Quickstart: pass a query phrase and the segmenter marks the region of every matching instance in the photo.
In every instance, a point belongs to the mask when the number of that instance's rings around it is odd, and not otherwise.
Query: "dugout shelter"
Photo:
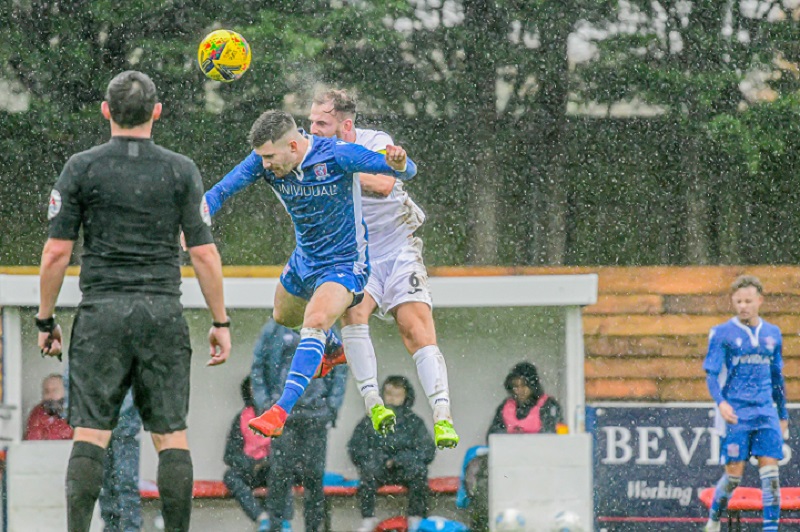
[[[517,271],[498,268],[432,268],[430,279],[439,344],[447,360],[454,418],[462,440],[455,452],[439,452],[430,469],[430,476],[458,476],[465,449],[483,443],[495,409],[504,398],[503,379],[514,364],[524,359],[536,363],[546,392],[558,398],[571,433],[583,433],[584,391],[584,355],[581,307],[597,302],[598,278],[595,274],[561,275],[509,275]],[[241,407],[238,384],[249,371],[253,347],[264,322],[269,318],[280,268],[262,267],[225,267],[225,294],[233,325],[234,350],[228,363],[218,368],[205,368],[210,318],[192,269],[185,267],[182,292],[193,343],[192,391],[188,424],[196,479],[221,479],[224,471],[222,460],[226,434],[233,416]],[[65,369],[57,360],[39,356],[33,317],[39,298],[39,280],[34,269],[7,269],[0,276],[0,307],[2,314],[2,342],[0,394],[0,446],[19,445],[28,411],[40,400],[40,386],[43,376]],[[415,409],[425,420],[430,420],[429,408],[417,381],[415,365],[403,346],[394,324],[374,319],[369,323],[378,358],[379,380],[391,374],[408,375],[417,390],[418,399]],[[327,470],[355,479],[357,473],[347,457],[346,443],[363,413],[363,404],[352,383],[348,383],[344,404],[336,424],[329,434]],[[70,269],[58,301],[57,314],[69,347],[69,333],[80,294],[76,269]],[[150,443],[142,440],[142,479],[155,479],[157,459]]]

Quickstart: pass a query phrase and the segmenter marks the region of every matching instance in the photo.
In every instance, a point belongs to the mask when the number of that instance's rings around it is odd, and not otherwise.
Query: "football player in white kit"
[[[366,288],[364,300],[343,319],[342,338],[347,359],[369,414],[375,405],[382,405],[377,377],[377,361],[369,333],[368,319],[373,312],[383,317],[389,314],[394,317],[405,346],[415,361],[419,379],[433,411],[434,439],[438,448],[454,448],[460,441],[452,422],[446,364],[437,344],[427,272],[422,257],[422,240],[413,234],[424,222],[425,215],[404,190],[402,182],[391,176],[361,173],[360,177],[362,192],[362,210],[369,237],[368,251],[372,268]],[[354,127],[356,100],[343,90],[328,90],[315,96],[310,113],[310,132],[315,135],[329,137],[336,136],[344,141],[358,144],[379,153],[394,142],[386,132]],[[394,416],[390,409],[386,409],[386,416]]]

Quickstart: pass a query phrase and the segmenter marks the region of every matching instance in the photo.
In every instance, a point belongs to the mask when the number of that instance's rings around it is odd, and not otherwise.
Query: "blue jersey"
[[[227,199],[262,178],[271,186],[292,219],[295,229],[297,251],[314,267],[349,262],[354,263],[357,271],[367,269],[367,230],[362,216],[360,187],[357,172],[388,174],[402,180],[411,179],[416,173],[416,166],[409,157],[405,172],[396,172],[386,162],[384,156],[357,145],[330,138],[306,135],[310,143],[302,162],[282,179],[263,168],[261,157],[254,151],[204,195],[211,214],[215,214]]]
[[[710,332],[708,352],[703,365],[706,372],[710,392],[717,404],[726,401],[732,406],[739,420],[738,425],[755,428],[769,423],[770,418],[788,419],[782,370],[782,336],[779,328],[761,319],[758,325],[753,328],[746,326],[735,317],[727,322],[712,328]]]

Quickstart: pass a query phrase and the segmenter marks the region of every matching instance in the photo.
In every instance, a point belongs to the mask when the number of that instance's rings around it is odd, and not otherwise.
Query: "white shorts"
[[[370,261],[371,271],[365,290],[373,297],[377,304],[376,315],[381,318],[391,319],[390,311],[401,304],[409,302],[423,302],[432,308],[432,300],[428,282],[428,275],[422,257],[423,244],[421,238],[413,237],[409,242],[395,253]]]

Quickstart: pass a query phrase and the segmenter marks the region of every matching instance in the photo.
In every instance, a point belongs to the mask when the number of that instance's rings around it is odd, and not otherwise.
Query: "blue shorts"
[[[780,460],[784,458],[783,449],[783,439],[780,427],[777,423],[775,427],[765,427],[749,430],[745,428],[737,430],[735,425],[728,425],[728,432],[722,442],[721,454],[725,464],[748,460],[751,456],[760,457],[768,457]]]
[[[320,266],[311,266],[306,259],[295,251],[293,252],[280,277],[280,281],[284,288],[291,294],[302,299],[309,300],[317,288],[325,282],[333,282],[343,286],[354,295],[354,302],[349,306],[355,306],[363,300],[364,291],[369,275],[369,265],[365,271],[357,272],[356,264],[352,262],[339,263]]]

